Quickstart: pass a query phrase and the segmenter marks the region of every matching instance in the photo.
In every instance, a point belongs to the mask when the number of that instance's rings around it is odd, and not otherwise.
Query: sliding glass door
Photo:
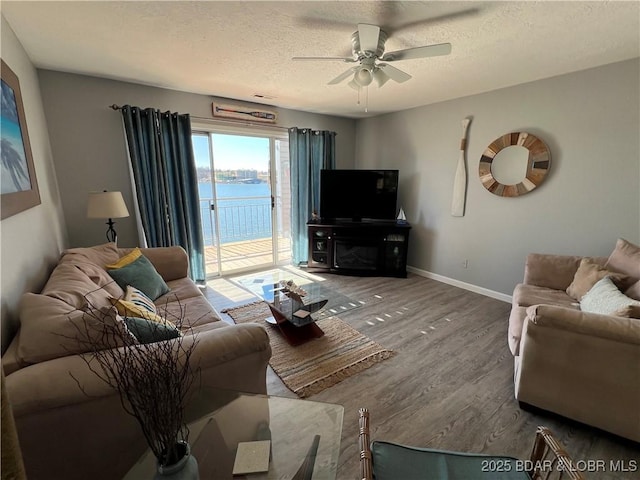
[[[285,137],[260,133],[251,134],[217,129],[213,131],[193,132],[193,143],[198,173],[200,202],[206,255],[207,277],[259,268],[290,262],[290,253],[288,151],[288,142]]]

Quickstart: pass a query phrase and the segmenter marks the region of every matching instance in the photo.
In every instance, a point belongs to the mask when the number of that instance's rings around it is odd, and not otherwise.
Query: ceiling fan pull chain
[[[369,91],[369,86],[368,86],[364,88],[366,88],[365,97],[365,113],[368,113],[368,109]]]

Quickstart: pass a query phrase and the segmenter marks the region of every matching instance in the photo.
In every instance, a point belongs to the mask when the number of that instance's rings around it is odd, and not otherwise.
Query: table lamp
[[[130,216],[123,198],[121,192],[117,191],[111,192],[107,191],[101,192],[90,192],[88,200],[87,217],[98,219],[109,219],[106,223],[108,227],[106,234],[108,241],[113,242],[117,242],[117,233],[113,227],[114,223],[113,218],[124,218]]]

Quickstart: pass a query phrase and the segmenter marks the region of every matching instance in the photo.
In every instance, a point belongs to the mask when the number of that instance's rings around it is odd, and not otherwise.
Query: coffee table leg
[[[277,310],[269,304],[271,311],[276,322],[275,328],[276,326],[289,344],[293,346],[297,346],[307,342],[313,339],[322,337],[326,333],[314,322],[303,326],[297,327],[291,323]]]

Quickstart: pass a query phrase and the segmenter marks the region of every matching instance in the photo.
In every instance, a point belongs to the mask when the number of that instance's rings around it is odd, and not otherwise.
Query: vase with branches
[[[136,419],[148,444],[158,463],[157,479],[166,474],[173,478],[198,478],[196,460],[190,453],[188,438],[189,432],[184,420],[184,413],[187,397],[199,371],[190,361],[198,342],[189,326],[184,321],[184,307],[179,304],[179,313],[170,314],[165,307],[164,318],[168,318],[180,333],[173,338],[150,342],[142,342],[135,336],[142,320],[146,337],[161,338],[166,335],[168,325],[144,319],[119,316],[115,308],[95,308],[89,303],[78,327],[76,340],[84,345],[89,353],[82,356],[89,369],[110,387],[118,392],[124,411]],[[180,477],[171,476],[179,464],[189,463],[187,470],[193,472]],[[74,378],[83,391],[82,385]]]

